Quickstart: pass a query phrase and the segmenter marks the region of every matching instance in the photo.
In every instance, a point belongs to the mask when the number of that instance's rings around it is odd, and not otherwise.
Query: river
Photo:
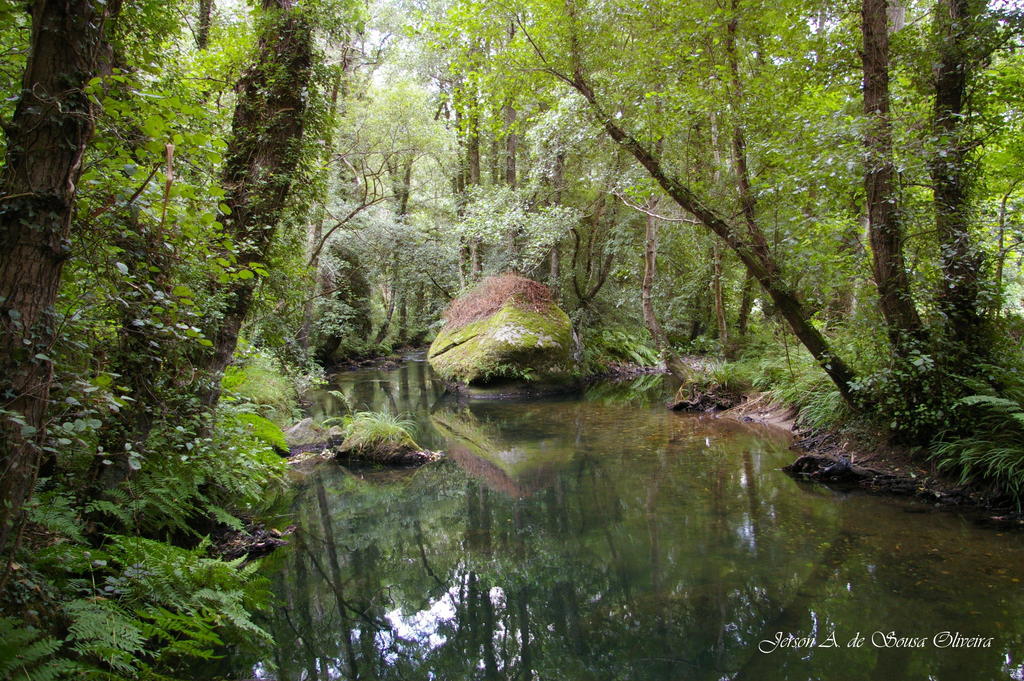
[[[330,463],[298,481],[276,524],[298,524],[290,544],[264,560],[263,568],[280,602],[264,624],[276,639],[276,648],[233,655],[236,678],[295,680],[355,679],[460,681],[469,679],[612,680],[937,680],[1024,679],[1024,534],[984,528],[967,516],[914,502],[836,491],[795,481],[779,470],[794,458],[788,434],[750,424],[670,412],[663,405],[671,390],[663,376],[646,376],[624,383],[598,383],[577,396],[527,401],[460,402],[444,395],[422,358],[410,357],[397,369],[344,372],[332,387],[355,409],[386,409],[414,418],[421,446],[450,453],[444,461],[411,471],[348,470]],[[340,412],[339,399],[325,391],[315,396],[312,412],[317,418]]]

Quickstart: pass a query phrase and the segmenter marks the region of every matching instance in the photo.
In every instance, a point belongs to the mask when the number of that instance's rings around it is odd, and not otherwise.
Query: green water
[[[267,623],[278,645],[241,661],[246,676],[271,679],[517,679],[568,680],[783,679],[937,679],[1024,679],[1024,535],[986,529],[962,516],[910,503],[798,484],[778,469],[793,458],[786,435],[745,424],[669,412],[661,405],[668,389],[661,377],[645,377],[631,384],[594,386],[579,397],[523,402],[456,403],[445,399],[422,361],[410,360],[397,370],[347,372],[335,384],[354,408],[386,408],[415,417],[422,446],[450,451],[448,460],[413,471],[348,471],[331,464],[299,482],[291,514],[302,531],[263,565],[281,602]],[[992,640],[982,648],[951,647],[941,632]],[[314,414],[337,411],[336,399],[324,393],[313,407]],[[814,647],[777,646],[790,636],[813,639]],[[924,647],[892,646],[891,634],[908,639]]]

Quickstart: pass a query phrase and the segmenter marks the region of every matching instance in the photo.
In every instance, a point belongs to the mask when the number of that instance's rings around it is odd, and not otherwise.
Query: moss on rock
[[[519,307],[514,299],[508,299],[499,310],[490,316],[459,327],[449,324],[440,331],[429,349],[428,359],[432,367],[443,379],[473,386],[483,386],[503,382],[540,383],[563,383],[571,380],[575,372],[571,324],[567,315],[553,303],[538,310]]]

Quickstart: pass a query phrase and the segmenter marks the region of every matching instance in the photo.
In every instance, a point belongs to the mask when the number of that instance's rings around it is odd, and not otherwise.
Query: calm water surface
[[[651,375],[623,385],[600,384],[571,399],[460,404],[443,396],[422,360],[411,359],[394,371],[363,370],[340,375],[335,386],[354,408],[386,409],[414,417],[421,446],[449,451],[449,459],[411,472],[349,471],[332,464],[301,480],[289,513],[302,530],[264,565],[280,603],[267,624],[278,645],[238,664],[253,678],[289,680],[366,679],[634,680],[723,679],[927,680],[1024,679],[1024,536],[983,528],[953,512],[933,513],[929,507],[799,484],[778,470],[793,458],[787,437],[773,430],[666,411],[664,378]],[[954,647],[940,632],[992,640],[987,648]],[[324,392],[313,407],[314,416],[337,413],[341,404]]]

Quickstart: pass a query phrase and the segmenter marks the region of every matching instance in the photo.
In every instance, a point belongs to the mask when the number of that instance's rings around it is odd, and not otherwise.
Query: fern
[[[98,599],[78,599],[65,605],[65,612],[71,619],[68,640],[74,650],[81,655],[101,661],[117,672],[129,675],[136,670],[138,659],[143,650],[146,639],[136,619],[113,600]]]
[[[20,620],[10,617],[0,617],[0,677],[12,681],[53,681],[69,677],[72,673],[81,670],[81,666],[69,660],[55,657],[62,645],[61,641],[45,634],[32,627],[26,627]]]
[[[970,406],[982,405],[991,408],[1004,412],[1012,412],[1022,413],[1022,405],[1013,400],[987,395],[976,394],[965,397],[960,400],[960,404]]]
[[[345,411],[351,411],[352,407],[350,402],[346,395],[342,391],[333,389],[327,391],[330,395],[341,402],[343,407]]]
[[[239,423],[246,425],[251,429],[253,437],[278,451],[287,453],[288,447],[284,434],[279,426],[268,419],[257,414],[251,413],[239,413],[236,418]]]
[[[964,397],[957,402],[957,411],[970,410],[967,414],[960,413],[961,422],[969,425],[969,430],[946,432],[931,447],[931,456],[938,461],[939,469],[958,473],[961,485],[977,480],[987,480],[998,485],[1020,506],[1024,500],[1024,404],[1014,399],[985,394],[975,394]]]
[[[215,649],[224,643],[215,631],[217,615],[209,612],[202,616],[198,616],[194,613],[180,614],[163,607],[154,607],[139,611],[138,615],[146,621],[143,628],[149,638],[166,643],[159,652],[159,661],[168,661],[172,658],[212,659],[215,655]]]
[[[29,519],[44,528],[56,535],[68,538],[76,542],[83,542],[82,529],[82,523],[72,505],[72,496],[61,490],[36,491],[29,509]]]
[[[151,616],[153,607],[162,607],[180,614],[189,614],[202,620],[209,612],[217,613],[217,624],[245,639],[270,641],[269,635],[252,620],[251,611],[265,606],[270,598],[266,580],[257,574],[255,564],[240,568],[241,560],[225,561],[208,558],[204,555],[207,543],[193,550],[180,549],[163,543],[137,537],[120,537],[115,537],[109,555],[121,565],[133,568],[125,588],[125,596],[129,601],[145,605]]]

